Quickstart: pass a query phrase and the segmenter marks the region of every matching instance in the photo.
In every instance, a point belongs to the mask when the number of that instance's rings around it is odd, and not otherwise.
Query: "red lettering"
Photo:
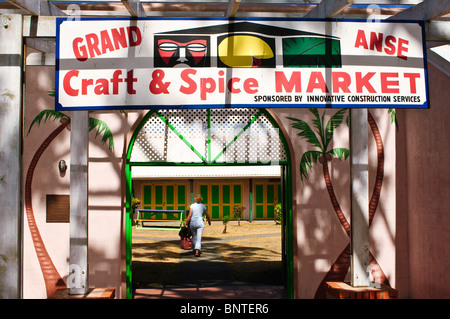
[[[373,87],[369,82],[371,78],[375,75],[375,72],[371,72],[367,73],[363,78],[361,72],[356,72],[355,75],[356,83],[356,87],[357,93],[362,93],[362,89],[365,87],[368,91],[370,93],[376,93],[375,89]]]
[[[75,89],[73,89],[70,83],[72,77],[78,77],[80,71],[74,70],[71,71],[67,72],[63,80],[63,86],[64,90],[68,95],[73,96],[77,96],[79,90]]]
[[[220,77],[221,75],[221,78],[219,78],[219,93],[224,93],[225,91],[224,77],[223,79],[222,76],[224,76],[224,74],[225,74],[223,70],[220,70],[218,74],[219,74]]]
[[[275,74],[276,88],[276,92],[279,93],[283,92],[284,88],[286,92],[290,93],[295,87],[295,92],[297,93],[301,92],[301,73],[297,71],[293,72],[290,77],[289,82],[286,78],[284,72],[278,71]]]
[[[402,53],[404,52],[408,52],[408,48],[405,46],[409,44],[409,41],[405,40],[406,39],[399,38],[398,45],[397,57],[401,58],[402,59],[406,60],[408,58]]]
[[[129,26],[131,27],[117,29],[103,30],[98,34],[94,33],[90,33],[85,36],[85,38],[79,37],[74,39],[72,45],[75,57],[80,61],[84,61],[88,58],[92,58],[110,52],[123,48],[131,47],[140,45],[142,42],[142,35],[140,29],[136,26]],[[86,44],[83,44],[84,40]]]
[[[228,90],[232,93],[239,93],[242,91],[239,89],[237,89],[233,87],[234,83],[236,83],[240,82],[240,78],[231,78],[228,82]]]
[[[142,38],[140,30],[137,26],[129,26],[131,27],[127,27],[128,36],[129,38],[129,43],[130,47],[137,46],[141,44],[142,40]],[[133,32],[136,36],[136,39],[134,39],[133,34]]]
[[[396,38],[393,36],[387,36],[385,40],[385,44],[387,48],[384,49],[385,53],[389,55],[394,55],[396,50],[395,48]]]
[[[130,94],[136,94],[136,91],[133,86],[133,83],[137,82],[137,78],[134,78],[133,75],[133,70],[131,70],[127,72],[127,77],[125,80],[126,83],[127,81],[127,93]]]
[[[375,32],[371,32],[370,41],[370,50],[375,50],[375,47],[378,52],[382,52],[383,37],[383,33],[378,33],[378,37],[377,34]]]
[[[196,70],[192,69],[186,69],[181,72],[181,79],[189,85],[187,87],[183,86],[180,87],[180,92],[186,94],[192,94],[197,90],[197,86],[196,82],[189,77],[190,74],[194,75],[198,72]]]
[[[212,93],[214,92],[216,88],[216,84],[213,78],[201,78],[200,81],[200,92],[201,100],[206,100],[206,94],[208,93]]]
[[[350,91],[349,87],[351,83],[351,78],[349,74],[345,72],[334,72],[332,73],[333,93],[338,93],[340,89],[343,93],[350,93]]]
[[[134,88],[134,83],[138,82],[138,79],[134,77],[134,70],[128,71],[126,78],[121,78],[122,72],[121,70],[115,70],[111,79],[103,78],[94,79],[92,78],[84,78],[78,79],[78,86],[70,84],[73,78],[78,78],[80,70],[73,70],[66,73],[63,80],[63,87],[65,92],[70,96],[77,97],[81,91],[81,95],[95,94],[96,95],[109,95],[111,90],[110,83],[112,88],[112,94],[116,95],[119,94],[119,86],[121,82],[127,82],[127,94],[136,94],[136,90]]]
[[[80,46],[80,45],[83,41],[83,39],[78,37],[79,38],[75,38],[72,45],[73,45],[73,48],[74,54],[77,59],[78,60],[82,62],[88,59],[88,54],[85,46],[83,45]]]
[[[362,30],[358,30],[358,32],[356,38],[355,44],[355,48],[359,48],[361,45],[364,49],[368,49],[368,47],[364,31]]]
[[[397,51],[397,57],[403,59],[407,59],[406,53],[408,52],[408,47],[409,41],[405,39],[399,38],[397,39],[394,35],[389,35],[385,37],[383,43],[383,33],[370,32],[370,46],[367,45],[367,41],[365,33],[363,30],[358,30],[357,33],[355,43],[355,48],[361,47],[366,50],[376,51],[383,52],[388,55],[395,55]],[[384,48],[382,47],[384,43]]]
[[[115,50],[113,46],[112,42],[107,31],[105,30],[104,30],[100,32],[101,44],[102,50],[102,54],[105,54],[108,49],[111,52]]]
[[[87,95],[87,90],[88,86],[93,85],[93,79],[82,79],[82,92],[81,94],[83,95]]]
[[[389,86],[397,86],[399,85],[399,81],[389,81],[388,78],[390,77],[394,77],[398,78],[398,73],[386,73],[382,72],[381,74],[380,72],[381,86],[381,92],[384,93],[399,93],[399,89],[397,88],[392,88]]]
[[[103,95],[101,94],[108,95],[109,93],[109,82],[107,79],[101,78],[96,81],[96,85],[94,89],[94,93],[97,95]]]
[[[405,78],[409,78],[410,82],[410,93],[414,94],[417,93],[416,84],[416,78],[420,78],[420,74],[418,73],[405,73],[404,76]]]
[[[113,94],[117,94],[119,93],[118,84],[121,82],[123,82],[123,79],[119,78],[122,73],[122,71],[120,70],[115,70],[113,74],[113,79],[112,77],[111,82],[113,85]]]
[[[253,94],[258,92],[258,89],[257,89],[259,85],[256,79],[252,78],[245,79],[243,87],[245,92],[249,94]]]
[[[235,77],[230,78],[225,85],[225,79],[224,77],[225,73],[222,69],[218,72],[219,78],[210,77],[195,79],[194,77],[198,72],[194,69],[186,69],[181,72],[180,76],[184,84],[180,86],[179,91],[184,94],[192,94],[196,92],[199,87],[201,101],[202,100],[207,100],[208,94],[217,92],[220,93],[225,93],[226,90],[231,93],[236,94],[240,93],[244,91],[248,94],[253,94],[258,92],[259,82],[254,78],[248,78],[241,84],[241,78]]]
[[[91,33],[86,35],[86,40],[89,53],[90,57],[92,58],[96,56],[97,55],[101,55],[101,53],[98,47],[99,43],[99,41],[98,37],[95,33]]]
[[[127,46],[126,33],[124,28],[119,28],[121,29],[111,29],[111,32],[116,51],[117,50],[121,48],[126,48]]]
[[[325,82],[325,80],[322,73],[320,72],[312,72],[309,81],[307,89],[307,93],[310,93],[314,91],[312,90],[318,89],[322,91],[322,93],[324,93],[329,92]]]

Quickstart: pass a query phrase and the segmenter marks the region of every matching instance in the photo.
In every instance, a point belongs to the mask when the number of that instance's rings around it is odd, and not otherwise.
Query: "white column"
[[[22,16],[15,14],[0,14],[0,299],[16,299],[21,298],[21,270],[22,212],[22,167],[21,146],[22,134],[21,130],[22,114],[22,63],[23,57]]]
[[[88,120],[88,111],[71,111],[71,118],[70,173],[70,265],[69,269],[70,273],[69,282],[69,286],[70,294],[87,294],[88,290],[88,145],[89,141]]]
[[[351,285],[355,287],[369,287],[369,211],[368,159],[368,134],[367,109],[351,109],[350,145],[351,159],[351,251],[352,255],[351,272]]]

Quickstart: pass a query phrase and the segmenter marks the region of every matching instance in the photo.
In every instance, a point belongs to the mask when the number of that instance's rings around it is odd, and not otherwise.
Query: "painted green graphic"
[[[282,40],[283,56],[283,67],[319,67],[338,68],[342,67],[340,45],[340,41],[336,39],[321,37],[296,37],[292,38],[285,38]]]

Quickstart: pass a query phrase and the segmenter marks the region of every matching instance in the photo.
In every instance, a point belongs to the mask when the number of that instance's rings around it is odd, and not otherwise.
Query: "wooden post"
[[[368,136],[367,109],[351,109],[350,133],[351,171],[351,274],[351,285],[354,287],[367,287],[369,283],[369,216],[368,218],[369,200],[368,169]]]
[[[0,284],[0,299],[16,299],[21,298],[21,269],[22,207],[22,194],[21,190],[22,176],[21,140],[22,106],[22,64],[23,57],[22,16],[15,14],[0,14],[0,150]]]
[[[88,145],[89,141],[88,137],[89,133],[88,126],[88,111],[71,111],[71,134],[70,157],[71,161],[70,166],[70,251],[69,284],[70,294],[88,294]]]
[[[249,179],[249,221],[252,222],[253,222],[253,179]]]

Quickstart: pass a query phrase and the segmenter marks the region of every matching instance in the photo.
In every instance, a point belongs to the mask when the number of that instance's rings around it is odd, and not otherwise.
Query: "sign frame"
[[[315,19],[293,18],[237,18],[233,19],[223,18],[173,18],[151,17],[138,18],[120,17],[82,17],[76,19],[72,18],[56,18],[56,50],[55,73],[55,109],[59,111],[96,110],[116,110],[153,109],[190,109],[235,108],[395,108],[426,109],[430,108],[429,101],[428,76],[425,31],[425,25],[424,21],[418,20],[399,20],[391,21],[382,20],[374,22],[358,19]],[[77,80],[78,75],[75,70],[84,71],[89,68],[89,65],[102,65],[109,68],[116,63],[116,59],[112,58],[103,58],[95,55],[97,51],[95,47],[92,49],[87,46],[87,37],[81,40],[76,44],[72,43],[73,51],[76,51],[75,47],[81,48],[82,40],[86,41],[83,53],[84,55],[74,59],[67,58],[67,42],[62,40],[62,36],[66,35],[64,28],[64,23],[96,23],[101,25],[111,23],[125,23],[130,26],[138,25],[140,23],[164,23],[168,25],[179,23],[193,22],[212,24],[223,26],[226,25],[231,28],[240,24],[248,23],[248,25],[265,23],[276,24],[276,23],[291,24],[320,23],[323,25],[355,24],[360,26],[360,30],[365,30],[362,26],[391,24],[397,26],[408,24],[409,25],[416,25],[420,28],[421,44],[420,52],[422,56],[411,58],[417,60],[414,65],[421,70],[420,75],[410,75],[415,73],[411,73],[403,72],[403,76],[402,83],[409,83],[411,92],[416,89],[416,85],[419,84],[420,95],[411,93],[409,102],[407,94],[399,94],[399,98],[405,99],[407,103],[400,103],[388,102],[383,104],[377,103],[376,99],[384,99],[387,95],[375,95],[380,98],[374,98],[368,93],[356,93],[351,96],[359,102],[350,101],[344,97],[339,101],[344,103],[335,103],[338,98],[339,94],[330,93],[332,84],[334,89],[335,74],[340,73],[332,71],[347,67],[342,61],[341,68],[329,66],[334,63],[339,63],[335,56],[331,56],[332,62],[329,62],[329,56],[325,58],[319,57],[320,63],[330,63],[329,65],[320,65],[317,67],[280,67],[278,60],[275,66],[265,67],[263,72],[263,68],[258,68],[258,73],[261,77],[265,77],[270,71],[279,72],[286,70],[291,71],[290,75],[280,75],[280,84],[276,83],[280,88],[280,90],[292,90],[289,92],[278,92],[281,94],[267,93],[255,94],[251,93],[256,91],[257,86],[252,82],[245,82],[237,83],[241,86],[235,90],[243,91],[247,87],[246,93],[250,96],[253,95],[253,100],[244,102],[240,100],[234,101],[234,82],[230,83],[233,78],[231,74],[244,74],[256,71],[255,67],[251,70],[245,67],[237,67],[225,65],[220,61],[224,61],[216,50],[217,56],[211,59],[217,58],[218,62],[212,63],[212,66],[206,67],[191,67],[185,68],[181,71],[177,70],[186,74],[184,78],[186,82],[182,82],[185,88],[189,82],[194,87],[193,77],[196,72],[209,72],[212,70],[219,70],[214,81],[215,89],[218,93],[221,85],[223,90],[218,102],[209,103],[207,102],[191,102],[183,103],[186,99],[178,98],[177,102],[164,103],[158,102],[141,103],[129,102],[127,98],[121,103],[109,104],[105,103],[103,104],[99,103],[100,98],[96,100],[91,96],[92,103],[88,102],[84,102],[77,105],[69,105],[65,104],[68,99],[65,84]],[[402,63],[409,58],[398,54],[405,54],[408,50],[405,44],[409,40],[404,40],[402,48],[400,42],[402,38],[395,39],[388,42],[388,36],[373,32],[377,36],[384,38],[385,43],[380,45],[381,49],[387,52],[397,45],[397,56],[387,57],[374,57],[380,61],[393,61],[393,65],[390,66],[390,70],[400,69],[401,71],[402,67],[396,68],[394,63]],[[377,65],[366,66],[369,71],[365,74],[354,71],[351,80],[349,77],[347,88],[344,84],[340,83],[340,90],[349,89],[350,81],[353,86],[354,82],[361,81],[361,91],[370,88],[370,74],[378,72],[375,70],[383,66]],[[296,92],[299,94],[287,94],[298,89],[294,84],[294,75],[298,77],[299,86],[303,91],[307,85],[312,83],[313,90],[318,91],[322,91],[318,94],[312,94],[318,102],[305,103],[304,101],[310,97],[302,92]],[[138,76],[134,77],[133,73],[129,74],[129,69],[123,64],[122,69],[128,69],[127,78],[124,73],[116,77],[116,81],[131,83],[128,87],[128,92],[134,91],[133,82],[142,81]],[[384,76],[386,90],[392,91],[396,91],[396,84],[399,88],[399,78],[388,77],[396,73],[390,72],[380,72],[380,77]],[[371,34],[366,34],[367,43],[357,42],[359,46],[357,49],[365,50],[377,54],[378,45],[375,41],[369,44]],[[207,74],[204,78],[200,78],[200,80],[196,87],[200,92],[203,87],[204,93],[201,98],[211,98],[207,86],[198,88],[201,81],[212,77]],[[156,87],[155,92],[151,97],[156,100],[157,95],[164,96],[165,100],[171,101],[171,98],[163,92],[164,88]],[[316,36],[311,32],[306,32],[306,34],[300,34],[301,30],[292,29],[295,37],[295,31],[299,31],[299,38],[304,39],[308,37],[313,40]],[[152,66],[148,69],[165,71],[164,75],[169,72],[176,72],[174,68]],[[137,36],[128,30],[129,41],[127,50],[133,50],[132,45],[132,41],[139,41],[138,39],[132,40],[133,36]],[[340,38],[333,34],[319,34],[317,38],[322,36],[328,40],[334,38]],[[179,28],[174,31],[169,31],[164,33],[177,38],[179,32]],[[110,90],[113,85],[113,77],[111,77],[107,89],[106,84],[100,87],[104,89]],[[204,28],[191,28],[194,30],[201,30],[201,32],[210,32],[204,30],[212,27],[208,26]],[[62,74],[70,69],[73,72],[71,77]],[[71,85],[71,88],[76,87],[77,95],[81,90],[81,86]],[[151,79],[147,79],[147,87],[151,92]],[[342,60],[345,58],[345,50],[341,45],[339,53],[344,52]],[[299,78],[305,74],[309,74],[309,78],[305,80]],[[262,57],[258,63],[264,63],[269,60]],[[155,43],[155,33],[151,33],[151,40]],[[91,68],[92,72],[97,71],[100,73],[101,68]],[[343,82],[348,80],[340,78],[336,75],[337,81]],[[96,29],[94,32],[104,31],[104,27]],[[358,79],[354,79],[355,73],[361,73]],[[75,96],[74,100],[82,101],[81,97]],[[261,79],[255,76],[258,86]],[[180,93],[175,89],[170,93],[175,94]],[[240,31],[240,33],[233,32],[237,40],[237,34],[246,32]],[[285,35],[276,35],[275,38],[285,37]],[[156,45],[154,45],[151,51],[156,52]],[[78,66],[80,67],[71,69],[67,66]],[[142,42],[150,37],[141,37]],[[96,39],[102,43],[106,42],[102,39]],[[345,75],[346,71],[342,71],[339,75]],[[155,56],[149,58],[156,62]],[[419,52],[419,48],[415,47],[415,52]],[[288,104],[284,99],[291,99]],[[89,94],[86,94],[86,99],[89,100]],[[274,45],[275,51],[280,49]],[[228,32],[229,39],[232,32]],[[148,99],[142,98],[141,100],[149,101]],[[275,58],[280,54],[275,53]],[[88,56],[91,52],[94,56]],[[222,63],[221,67],[216,63]],[[321,82],[325,85],[320,87]],[[254,31],[247,31],[248,34]],[[166,81],[172,84],[173,81]],[[188,99],[191,96],[185,95]],[[211,48],[216,48],[212,44]],[[125,83],[121,85],[125,88]],[[369,58],[373,55],[367,55]],[[262,98],[266,100],[261,102]],[[300,99],[298,102],[294,99]],[[333,39],[328,42],[332,43]],[[111,65],[107,65],[110,61]],[[95,86],[91,85],[91,89]],[[181,88],[180,84],[177,88]],[[90,39],[91,42],[95,40]]]

